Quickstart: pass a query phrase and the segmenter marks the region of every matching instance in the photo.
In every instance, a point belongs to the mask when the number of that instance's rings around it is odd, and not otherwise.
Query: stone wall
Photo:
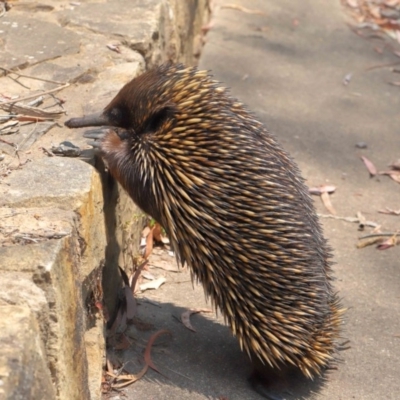
[[[104,325],[100,315],[87,307],[102,288],[107,307],[112,310],[120,283],[118,265],[125,268],[130,266],[131,256],[137,254],[144,216],[108,174],[101,162],[85,144],[80,132],[70,131],[63,127],[61,122],[46,133],[33,138],[31,132],[7,136],[7,140],[0,141],[0,262],[2,289],[0,293],[0,399],[99,399],[104,352]],[[64,108],[69,116],[81,115],[102,109],[122,85],[145,70],[166,60],[196,64],[202,41],[201,27],[209,17],[208,0],[116,0],[79,3],[48,0],[40,3],[32,1],[14,4],[1,19],[0,65],[10,70],[15,69],[26,75],[47,80],[19,79],[19,83],[11,79],[7,70],[0,71],[1,95],[22,96],[54,88],[54,81],[73,83],[57,95],[64,100]],[[50,157],[43,149],[67,139],[85,150],[80,158]]]

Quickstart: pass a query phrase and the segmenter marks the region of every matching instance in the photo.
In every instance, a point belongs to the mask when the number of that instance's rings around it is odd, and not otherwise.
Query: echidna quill
[[[308,379],[318,376],[335,361],[341,329],[343,309],[332,287],[331,255],[306,187],[297,166],[267,130],[240,102],[233,98],[207,72],[180,65],[165,64],[134,79],[123,87],[101,114],[71,119],[65,123],[70,128],[104,125],[111,127],[101,141],[101,153],[110,171],[139,207],[158,221],[168,232],[171,243],[181,262],[185,262],[204,287],[206,293],[223,313],[241,347],[251,358],[255,367],[253,382],[258,391],[260,381],[268,384],[287,369],[300,370]]]

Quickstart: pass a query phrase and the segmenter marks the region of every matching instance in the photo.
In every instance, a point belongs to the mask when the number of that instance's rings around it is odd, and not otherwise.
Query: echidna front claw
[[[96,149],[100,149],[102,141],[102,140],[106,134],[109,130],[110,129],[106,127],[102,127],[104,128],[90,129],[84,132],[83,137],[87,138],[88,139],[93,139],[88,141],[86,143]]]

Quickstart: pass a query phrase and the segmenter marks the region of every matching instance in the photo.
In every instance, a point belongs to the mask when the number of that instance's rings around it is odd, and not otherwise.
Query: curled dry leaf
[[[190,322],[190,317],[193,313],[194,314],[202,312],[206,313],[210,313],[213,311],[209,309],[200,308],[198,309],[191,309],[186,311],[181,314],[181,321],[185,327],[194,332],[196,332],[196,331],[193,327]]]
[[[163,334],[166,334],[171,335],[171,333],[169,330],[163,329],[164,330],[160,330],[155,333],[150,337],[145,350],[144,357],[144,358],[146,365],[162,375],[160,371],[157,368],[152,361],[151,356],[151,349],[156,339]]]
[[[370,174],[370,177],[372,177],[376,175],[377,174],[377,170],[375,166],[367,157],[363,156],[360,157]]]
[[[334,192],[337,188],[333,185],[321,185],[321,186],[309,188],[309,193],[313,195],[319,195],[326,209],[332,214],[336,214],[336,212],[331,202],[329,194]]]
[[[143,377],[147,371],[149,367],[147,364],[146,364],[141,371],[137,374],[132,374],[116,375],[112,373],[107,371],[106,374],[114,378],[118,382],[122,382],[120,383],[115,383],[110,386],[114,389],[119,389],[127,386],[135,382]]]
[[[335,215],[336,213],[336,212],[331,202],[330,197],[328,192],[323,192],[320,197],[325,207],[331,214]]]

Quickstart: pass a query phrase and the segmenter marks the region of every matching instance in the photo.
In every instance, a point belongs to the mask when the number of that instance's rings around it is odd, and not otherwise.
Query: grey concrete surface
[[[353,216],[360,211],[369,219],[382,225],[382,231],[394,231],[400,227],[399,217],[379,214],[378,210],[386,208],[399,209],[400,200],[399,185],[386,177],[370,179],[359,157],[364,155],[370,158],[380,170],[399,157],[399,88],[386,83],[397,78],[390,68],[379,68],[367,71],[368,67],[399,62],[399,58],[388,51],[381,54],[374,51],[375,41],[363,39],[353,33],[346,24],[346,16],[339,1],[307,0],[302,1],[238,0],[234,4],[266,13],[257,15],[219,6],[231,1],[218,1],[212,24],[200,62],[202,68],[211,69],[216,78],[232,89],[232,93],[252,109],[297,161],[309,185],[334,184],[338,189],[331,199],[339,217]],[[308,398],[332,400],[356,400],[400,399],[400,282],[399,247],[380,252],[373,246],[363,249],[356,249],[357,237],[370,231],[358,232],[358,225],[343,221],[321,218],[325,233],[334,250],[336,286],[348,309],[344,334],[351,342],[351,349],[342,353],[343,363],[328,375],[326,383],[287,395],[287,399]],[[252,370],[222,319],[207,314],[191,317],[198,332],[192,333],[175,320],[184,309],[206,306],[201,286],[193,288],[187,272],[177,274],[167,273],[167,283],[153,294],[147,294],[156,304],[142,300],[138,312],[143,320],[153,324],[155,329],[170,329],[172,337],[160,337],[153,351],[153,359],[166,378],[152,371],[125,391],[129,399],[221,399],[237,400],[261,398],[247,386],[246,377]],[[359,140],[368,143],[368,149],[358,150],[354,146]],[[317,197],[316,206],[319,213],[328,214]],[[351,72],[353,77],[346,87],[342,82],[344,76]]]

